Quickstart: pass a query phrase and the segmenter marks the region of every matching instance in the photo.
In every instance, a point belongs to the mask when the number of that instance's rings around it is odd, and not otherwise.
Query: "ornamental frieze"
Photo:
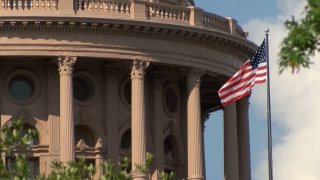
[[[164,27],[158,27],[152,26],[152,23],[144,23],[149,25],[137,25],[114,23],[90,22],[62,21],[0,21],[0,32],[34,31],[61,32],[68,32],[97,33],[107,34],[121,36],[130,36],[146,38],[167,40],[172,41],[177,41],[188,44],[194,44],[216,49],[227,50],[240,53],[238,54],[244,57],[244,59],[254,54],[255,45],[252,44],[252,48],[247,46],[248,40],[234,36],[235,40],[231,39],[229,34],[220,33],[219,31],[209,31],[198,29],[183,27],[174,29],[169,25],[164,25]]]

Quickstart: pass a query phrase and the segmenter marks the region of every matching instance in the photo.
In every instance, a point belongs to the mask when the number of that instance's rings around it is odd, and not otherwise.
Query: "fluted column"
[[[133,180],[138,180],[147,179],[147,176],[141,172],[137,172],[136,165],[140,165],[145,164],[146,154],[146,143],[145,120],[145,109],[144,86],[144,80],[145,70],[149,64],[148,62],[138,60],[134,60],[133,63],[131,72],[132,96],[131,108],[132,128],[132,166],[133,172],[132,176]]]
[[[205,122],[209,119],[210,115],[209,113],[204,113],[206,114],[202,114],[201,121],[202,135],[201,139],[202,137],[202,152],[203,168],[203,176],[206,177],[206,167],[205,169],[206,165],[205,150]]]
[[[188,74],[188,89],[187,112],[187,124],[188,146],[188,179],[193,180],[200,180],[204,179],[203,174],[203,170],[202,141],[201,118],[200,95],[200,79],[203,71],[199,69],[191,69]]]
[[[59,57],[58,60],[60,79],[60,131],[61,129],[60,138],[60,161],[65,163],[74,160],[74,131],[73,108],[73,87],[72,78],[73,66],[76,61],[76,57],[71,57],[65,56],[67,57]]]
[[[250,152],[250,143],[249,122],[248,114],[249,102],[249,97],[247,96],[237,102],[237,115],[238,123],[237,127],[238,133],[238,140],[239,160],[239,172],[240,180],[250,180],[251,178],[251,173]]]
[[[225,180],[239,180],[239,172],[238,149],[237,128],[237,116],[236,105],[237,104],[233,103],[224,108],[224,172]]]

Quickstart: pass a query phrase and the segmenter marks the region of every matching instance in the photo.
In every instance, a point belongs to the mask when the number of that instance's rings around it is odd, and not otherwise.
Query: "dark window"
[[[34,91],[34,84],[31,80],[26,77],[22,76],[15,76],[10,80],[8,89],[10,94],[14,99],[22,101],[27,100],[33,95]]]
[[[171,154],[172,156],[173,150],[173,146],[171,141],[169,137],[167,137],[164,142],[164,151],[165,155]]]
[[[77,77],[73,78],[73,94],[76,100],[81,101],[86,101],[90,99],[92,97],[93,93],[93,88],[92,83],[88,83],[90,82],[85,79],[80,77]]]
[[[29,178],[32,179],[36,179],[36,177],[40,174],[39,165],[39,158],[35,157],[32,157],[27,159],[28,165],[29,169],[30,167],[30,171]],[[6,168],[10,171],[14,171],[15,164],[16,162],[15,158],[11,157],[6,157]]]
[[[166,105],[170,113],[176,113],[177,109],[177,101],[178,101],[176,92],[172,87],[168,87],[166,90],[165,99]]]
[[[132,89],[131,85],[131,81],[130,79],[126,81],[124,87],[124,91],[123,89],[124,93],[123,91],[124,94],[124,97],[127,103],[131,104],[131,87]]]
[[[121,141],[121,149],[131,149],[131,129],[127,130],[123,135]]]
[[[89,129],[82,125],[78,125],[76,126],[75,127],[75,144],[76,144],[82,139],[84,140],[85,144],[89,146],[90,147],[94,147],[95,145],[95,137],[94,135]]]

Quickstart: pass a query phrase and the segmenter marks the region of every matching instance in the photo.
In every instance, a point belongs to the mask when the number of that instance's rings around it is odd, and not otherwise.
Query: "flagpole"
[[[269,28],[266,28],[265,31],[266,49],[267,71],[267,114],[268,134],[268,160],[269,176],[269,180],[273,180],[273,168],[272,151],[272,134],[271,117],[271,113],[270,94],[270,83],[269,58],[269,43],[268,39],[269,33]]]

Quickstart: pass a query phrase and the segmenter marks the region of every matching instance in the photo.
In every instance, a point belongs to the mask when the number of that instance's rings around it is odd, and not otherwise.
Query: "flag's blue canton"
[[[266,49],[265,40],[264,40],[261,45],[258,49],[255,55],[250,61],[250,63],[252,67],[252,69],[254,69],[258,68],[259,64],[263,62],[266,62],[266,52],[267,54]]]

